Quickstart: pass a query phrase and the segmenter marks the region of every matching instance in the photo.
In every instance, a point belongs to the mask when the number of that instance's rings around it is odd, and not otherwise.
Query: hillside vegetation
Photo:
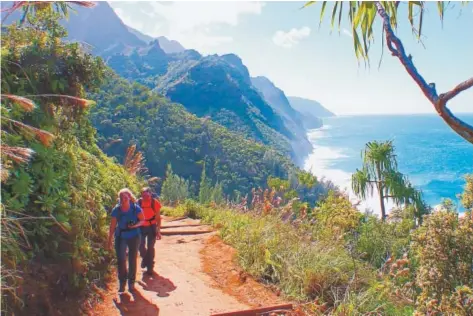
[[[473,216],[471,211],[472,181],[470,176],[463,196],[464,206],[470,210],[460,219],[457,212],[447,201],[444,210],[426,216],[421,226],[416,227],[412,207],[394,210],[388,221],[384,222],[372,215],[362,214],[352,206],[345,196],[338,194],[331,194],[314,208],[302,213],[295,213],[291,204],[268,208],[263,204],[252,204],[249,209],[239,207],[210,204],[202,205],[189,200],[177,208],[164,208],[164,214],[200,218],[218,228],[222,239],[238,251],[236,258],[241,267],[260,281],[276,287],[288,298],[299,302],[298,315],[471,315],[473,311],[473,254],[471,250],[473,243]]]
[[[208,117],[231,130],[270,146],[282,153],[296,157],[290,145],[290,140],[297,138],[286,126],[281,118],[256,90],[252,85],[248,71],[237,56],[232,54],[220,56],[214,55],[204,57],[192,50],[174,54],[165,54],[156,39],[145,48],[135,48],[129,53],[124,53],[111,56],[106,63],[122,77],[141,83],[172,100],[185,106],[188,111],[200,117]]]
[[[134,143],[144,155],[150,175],[164,178],[169,163],[174,172],[188,181],[190,194],[196,197],[204,166],[206,175],[212,186],[219,182],[225,195],[232,199],[249,194],[252,188],[266,188],[268,177],[286,179],[293,178],[292,185],[300,194],[301,199],[314,202],[327,191],[327,184],[320,182],[309,188],[299,185],[298,176],[305,173],[297,168],[287,157],[266,146],[230,131],[209,119],[199,118],[185,110],[183,106],[173,103],[137,83],[131,83],[110,72],[99,91],[88,96],[97,101],[97,106],[92,109],[91,116],[92,122],[97,129],[100,145],[107,154],[117,157],[118,161],[123,161],[127,147]]]
[[[110,255],[103,247],[108,230],[107,210],[116,203],[116,194],[121,187],[128,187],[137,190],[143,184],[110,158],[103,154],[96,144],[95,131],[88,118],[90,102],[80,98],[85,96],[85,89],[92,90],[99,86],[103,76],[104,66],[101,60],[82,53],[77,44],[68,44],[60,39],[66,34],[58,24],[59,14],[48,10],[40,10],[31,19],[31,25],[25,28],[10,27],[2,33],[1,68],[2,104],[2,206],[2,310],[10,315],[15,310],[19,314],[54,313],[52,306],[68,296],[75,295],[101,281],[109,268]],[[25,99],[13,98],[6,95],[28,96],[35,104]],[[58,97],[57,94],[71,96],[75,98]],[[51,303],[50,296],[57,300]]]

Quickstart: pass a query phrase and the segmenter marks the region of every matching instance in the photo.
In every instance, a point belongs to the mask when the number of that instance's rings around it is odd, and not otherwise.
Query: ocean
[[[424,200],[433,207],[441,203],[444,198],[452,199],[459,206],[459,212],[463,211],[458,195],[462,193],[465,184],[464,175],[473,172],[473,145],[464,140],[449,128],[439,116],[433,115],[381,115],[359,116],[341,116],[323,119],[324,126],[319,129],[309,131],[308,136],[314,147],[313,153],[306,159],[305,168],[320,178],[324,177],[347,191],[353,202],[358,201],[351,190],[351,174],[362,165],[361,153],[366,143],[373,140],[383,141],[392,140],[395,147],[399,170],[406,175],[414,186],[422,191]],[[369,209],[379,214],[379,202],[376,196],[363,202],[358,208],[362,211]],[[458,117],[473,125],[473,114],[463,114]],[[394,205],[388,204],[389,209]]]

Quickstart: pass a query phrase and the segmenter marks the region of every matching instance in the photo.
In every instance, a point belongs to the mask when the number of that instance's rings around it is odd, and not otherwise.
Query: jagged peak
[[[226,54],[219,56],[229,63],[233,65],[238,67],[242,67],[242,66],[246,68],[243,63],[242,59],[237,55],[232,53],[228,54]]]

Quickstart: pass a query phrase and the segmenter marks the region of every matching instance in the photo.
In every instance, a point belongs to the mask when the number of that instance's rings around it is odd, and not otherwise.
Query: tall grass
[[[306,312],[312,314],[329,313],[335,315],[352,315],[376,312],[386,315],[412,315],[412,310],[399,306],[390,301],[383,291],[379,290],[380,284],[377,280],[375,269],[367,263],[356,258],[346,249],[344,240],[331,240],[327,238],[319,240],[313,238],[314,234],[302,225],[297,227],[285,222],[275,215],[260,216],[250,213],[240,213],[233,210],[205,207],[190,200],[176,208],[163,208],[163,214],[175,216],[189,216],[202,219],[202,221],[218,228],[222,240],[236,249],[238,263],[244,270],[261,282],[278,286],[287,298],[302,303],[311,302],[305,305]]]

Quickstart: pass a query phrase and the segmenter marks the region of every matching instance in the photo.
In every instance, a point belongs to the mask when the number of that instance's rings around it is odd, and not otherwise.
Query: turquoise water
[[[306,168],[312,170],[317,176],[325,176],[336,184],[350,189],[349,177],[354,171],[361,166],[361,152],[368,141],[375,140],[393,140],[395,147],[400,171],[407,175],[412,183],[423,192],[424,199],[432,206],[438,205],[444,197],[459,202],[457,195],[462,192],[465,182],[463,176],[468,173],[473,173],[473,145],[464,140],[455,133],[436,115],[392,115],[388,116],[344,116],[324,119],[324,128],[309,132],[310,139],[314,146],[314,153],[307,159]],[[473,114],[465,114],[458,117],[473,125]],[[375,198],[368,207],[376,209]]]

